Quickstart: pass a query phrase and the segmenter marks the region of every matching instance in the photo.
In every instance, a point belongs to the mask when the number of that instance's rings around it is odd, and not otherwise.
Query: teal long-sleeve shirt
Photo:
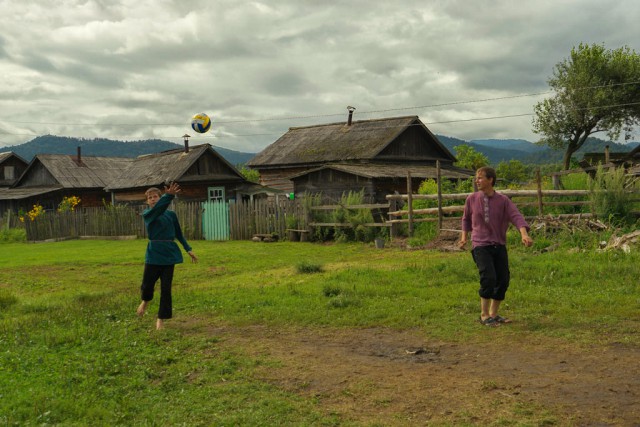
[[[172,194],[164,194],[158,201],[154,207],[145,209],[142,215],[143,217],[149,240],[145,255],[145,263],[156,265],[169,265],[183,263],[182,251],[174,240],[178,240],[187,252],[193,250],[184,237],[176,213],[167,209],[174,197]]]

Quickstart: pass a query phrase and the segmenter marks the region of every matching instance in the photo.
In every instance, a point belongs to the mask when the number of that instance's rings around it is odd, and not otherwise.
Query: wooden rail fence
[[[257,235],[276,235],[280,238],[286,238],[288,230],[311,230],[324,227],[354,227],[352,223],[333,223],[314,220],[314,213],[339,209],[367,209],[375,212],[374,218],[380,221],[357,225],[368,227],[388,228],[392,238],[398,236],[399,224],[407,224],[410,237],[415,223],[438,221],[438,230],[441,230],[444,217],[459,216],[464,209],[464,202],[470,193],[442,194],[439,187],[438,194],[423,195],[410,193],[385,196],[389,204],[328,205],[305,208],[302,200],[282,200],[278,202],[267,200],[241,201],[229,204],[229,220],[230,240],[248,240]],[[24,224],[29,242],[55,239],[79,238],[85,236],[111,237],[116,236],[133,236],[146,239],[146,232],[139,207],[117,206],[104,208],[86,208],[70,212],[47,212],[33,221],[26,218]],[[561,206],[574,206],[585,212],[573,215],[587,217],[591,215],[584,207],[590,204],[588,190],[543,190],[539,184],[537,190],[498,190],[513,199],[519,209],[528,208],[530,216],[542,216]],[[203,208],[200,202],[176,202],[173,207],[181,223],[183,232],[188,240],[200,240],[205,238],[203,234]],[[16,214],[5,214],[3,220],[6,227],[17,222]],[[417,201],[430,201],[437,206],[416,209]],[[631,200],[636,203],[640,198],[636,197]],[[570,213],[561,216],[570,217]],[[533,210],[538,215],[531,215]]]

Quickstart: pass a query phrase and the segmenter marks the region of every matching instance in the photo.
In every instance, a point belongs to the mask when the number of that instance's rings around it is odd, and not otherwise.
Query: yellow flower
[[[33,209],[26,214],[29,218],[33,222],[36,218],[44,213],[44,209],[41,205],[37,204],[33,205]]]

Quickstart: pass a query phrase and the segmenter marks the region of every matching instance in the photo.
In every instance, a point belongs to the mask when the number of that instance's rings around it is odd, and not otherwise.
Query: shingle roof
[[[126,158],[84,156],[81,161],[82,165],[77,164],[74,156],[53,154],[39,154],[36,158],[29,166],[31,169],[38,161],[49,171],[62,187],[67,188],[103,188],[112,180],[122,175],[132,161],[132,159]],[[22,175],[26,177],[26,172]]]
[[[453,158],[448,151],[422,123],[417,116],[400,117],[358,121],[353,121],[350,126],[343,122],[337,123],[313,126],[292,128],[275,142],[270,145],[248,162],[247,166],[283,165],[333,162],[355,160],[371,160],[383,150],[410,126],[419,126],[426,131],[431,140],[443,150],[443,154],[447,153]]]
[[[31,187],[9,188],[0,188],[0,200],[19,200],[25,198],[36,196],[49,193],[54,191],[61,190],[63,186],[49,186],[45,187]]]
[[[0,152],[0,163],[11,157],[15,157],[20,160],[26,164],[28,164],[28,162],[18,155],[15,153],[10,151],[8,152]]]
[[[134,159],[124,174],[110,181],[107,186],[106,190],[109,191],[116,189],[149,187],[163,183],[179,180],[196,161],[207,151],[215,152],[209,143],[191,147],[187,153],[181,149],[167,151],[148,155],[140,156]],[[235,168],[231,165],[220,155],[215,155],[232,170],[237,172]],[[244,180],[238,172],[238,180]],[[220,177],[228,179],[228,174]],[[209,174],[208,177],[211,178],[213,174]]]

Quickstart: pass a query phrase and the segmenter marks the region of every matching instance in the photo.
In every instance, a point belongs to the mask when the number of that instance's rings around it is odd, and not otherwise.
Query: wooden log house
[[[292,128],[248,162],[248,166],[259,171],[262,184],[299,195],[306,193],[321,193],[327,201],[338,199],[345,191],[364,191],[367,202],[384,202],[384,197],[395,192],[407,192],[407,172],[411,173],[415,191],[423,179],[436,177],[436,162],[440,162],[443,179],[465,179],[473,176],[473,171],[454,167],[455,157],[420,120],[417,116],[410,116],[356,121],[352,120],[353,109],[350,109],[347,122]]]

